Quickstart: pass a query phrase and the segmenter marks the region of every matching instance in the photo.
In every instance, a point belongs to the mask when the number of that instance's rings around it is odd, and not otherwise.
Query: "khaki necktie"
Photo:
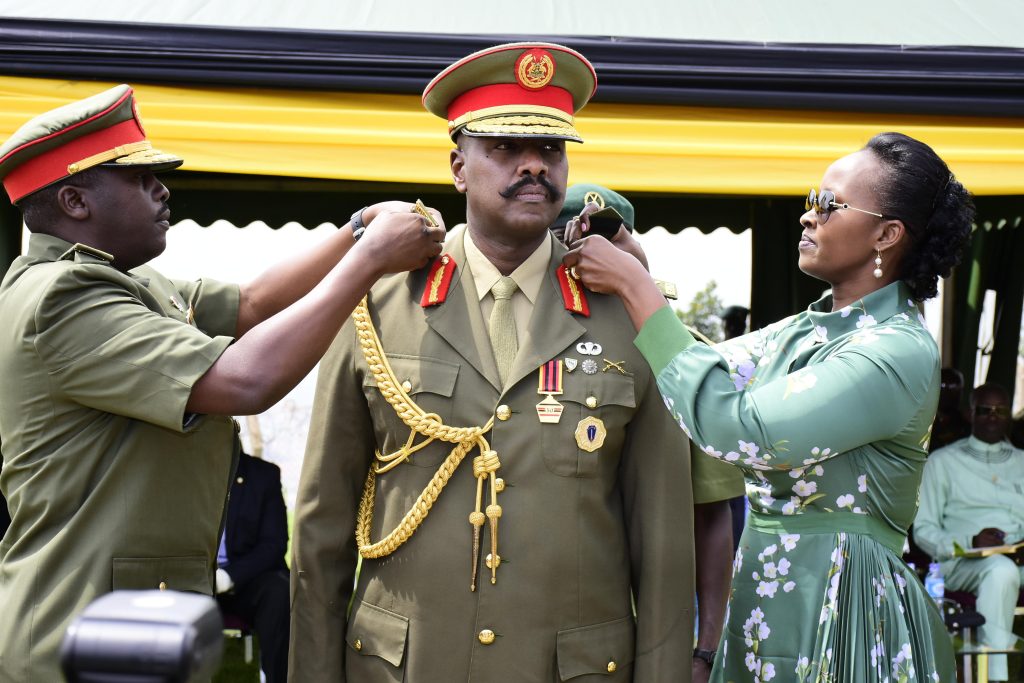
[[[501,277],[493,286],[490,291],[494,299],[494,303],[489,320],[489,331],[494,355],[501,380],[504,386],[507,379],[518,351],[518,343],[513,306],[511,298],[518,287],[515,281],[509,277]]]

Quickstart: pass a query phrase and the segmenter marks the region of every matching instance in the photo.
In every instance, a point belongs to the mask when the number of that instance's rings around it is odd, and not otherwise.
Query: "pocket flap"
[[[393,354],[386,357],[399,384],[405,384],[407,393],[414,395],[425,392],[447,397],[452,396],[460,366],[454,363],[433,358]],[[377,386],[373,374],[368,372],[364,379],[364,386]]]
[[[207,560],[204,556],[187,556],[181,557],[135,558],[112,558],[112,590],[131,590],[162,589],[184,591],[212,595],[212,568],[208,567]]]
[[[591,376],[574,377],[572,381],[565,381],[563,394],[555,397],[562,401],[569,401],[581,404],[586,404],[591,409],[606,405],[616,405],[631,408],[636,408],[635,388],[633,376],[614,373],[601,373]],[[597,402],[591,406],[588,400],[592,398]]]
[[[632,664],[634,658],[635,638],[635,626],[632,616],[613,621],[560,631],[557,635],[556,648],[560,680],[566,681],[581,675],[613,673],[618,668]]]
[[[353,607],[347,630],[346,639],[347,645],[361,655],[371,655],[379,657],[396,667],[402,664],[410,619],[365,602],[357,602]]]

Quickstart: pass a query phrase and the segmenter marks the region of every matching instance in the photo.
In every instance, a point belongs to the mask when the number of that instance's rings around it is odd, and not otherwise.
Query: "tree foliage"
[[[703,289],[696,293],[686,309],[676,311],[678,317],[685,324],[699,331],[714,342],[721,342],[724,337],[722,323],[720,315],[724,307],[717,293],[717,283],[712,279]]]

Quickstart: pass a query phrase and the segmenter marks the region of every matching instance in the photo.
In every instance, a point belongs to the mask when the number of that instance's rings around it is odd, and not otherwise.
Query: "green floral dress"
[[[905,536],[915,514],[929,431],[938,400],[939,353],[905,285],[895,282],[834,313],[830,296],[815,303],[806,312],[713,348],[696,343],[669,309],[660,310],[648,321],[635,342],[654,368],[666,403],[683,430],[708,454],[743,469],[751,512],[734,563],[728,616],[712,678],[713,682],[842,682],[955,681],[952,645],[934,605],[901,557]]]

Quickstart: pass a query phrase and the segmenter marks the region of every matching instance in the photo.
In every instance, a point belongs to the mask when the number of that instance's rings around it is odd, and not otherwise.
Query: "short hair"
[[[61,188],[71,185],[86,188],[93,188],[99,183],[101,176],[100,167],[93,167],[62,179],[22,198],[17,205],[22,212],[23,220],[30,231],[37,232],[43,230],[58,220],[57,195]]]
[[[974,388],[970,397],[970,402],[972,406],[976,405],[978,397],[984,394],[989,394],[1001,398],[1005,403],[1009,404],[1010,400],[1009,392],[1003,386],[996,383],[984,383]]]

